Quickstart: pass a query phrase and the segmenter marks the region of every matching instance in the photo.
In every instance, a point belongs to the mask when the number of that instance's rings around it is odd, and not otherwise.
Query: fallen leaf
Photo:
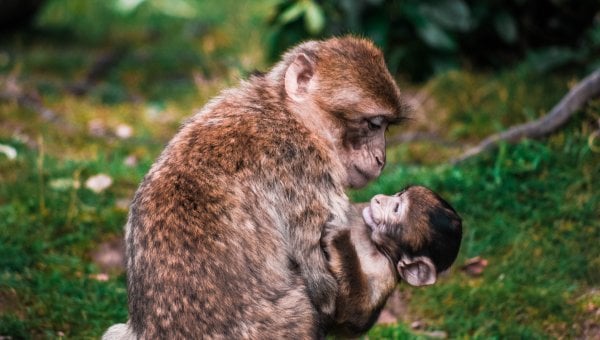
[[[17,152],[15,148],[11,146],[2,144],[0,144],[0,153],[1,153],[5,154],[8,159],[11,160],[15,159],[17,156]]]
[[[90,275],[90,278],[101,282],[105,282],[109,280],[109,275],[105,273],[97,273],[99,274],[94,274]]]
[[[90,177],[85,183],[85,187],[96,193],[99,193],[105,190],[112,185],[113,181],[111,177],[105,174],[97,174],[97,175]]]
[[[126,124],[119,124],[115,129],[115,135],[120,138],[122,139],[126,139],[130,138],[133,134],[133,128],[130,126]]]
[[[420,333],[418,333],[430,338],[444,339],[448,338],[448,336],[447,332],[439,330],[435,331],[428,331]]]
[[[76,181],[71,178],[57,178],[57,179],[50,180],[49,185],[52,189],[60,191],[64,191],[72,188],[77,189],[81,186],[80,185],[79,181]]]
[[[128,155],[123,162],[126,166],[131,167],[133,167],[137,165],[138,164],[138,160],[136,156],[134,155]]]
[[[418,321],[415,321],[410,324],[411,328],[411,329],[416,330],[424,329],[425,327],[424,323],[420,321],[416,320]]]
[[[479,276],[483,273],[483,271],[488,265],[488,260],[484,259],[479,256],[469,259],[462,265],[461,270],[472,277]]]

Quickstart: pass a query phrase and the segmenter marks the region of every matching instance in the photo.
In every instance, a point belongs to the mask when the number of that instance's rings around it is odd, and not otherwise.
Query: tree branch
[[[486,138],[476,146],[469,149],[460,156],[451,161],[455,164],[463,161],[481,153],[495,148],[501,142],[515,143],[524,138],[539,138],[549,134],[565,124],[572,115],[583,107],[586,102],[592,98],[600,95],[600,68],[589,75],[572,88],[548,114],[536,120],[523,124],[514,126],[503,132],[492,135]]]

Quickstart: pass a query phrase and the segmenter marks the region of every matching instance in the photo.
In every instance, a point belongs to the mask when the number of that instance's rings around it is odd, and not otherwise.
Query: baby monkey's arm
[[[448,203],[428,188],[420,186],[411,186],[392,196],[375,195],[369,204],[356,205],[350,220],[350,227],[327,228],[328,234],[323,238],[325,250],[329,253],[329,266],[338,284],[335,318],[331,333],[348,336],[358,335],[369,329],[377,318],[384,304],[396,285],[399,278],[414,286],[430,285],[436,282],[438,273],[448,268],[457,256],[462,236],[462,223],[460,217]]]
[[[330,334],[345,336],[357,336],[367,331],[374,323],[378,317],[387,299],[397,284],[394,266],[386,257],[379,252],[371,241],[368,228],[361,216],[361,210],[369,204],[355,205],[356,212],[350,221],[350,226],[330,228],[324,239],[325,249],[329,255],[329,262],[330,268],[338,283],[338,290],[336,298],[336,312],[333,327],[329,330]]]

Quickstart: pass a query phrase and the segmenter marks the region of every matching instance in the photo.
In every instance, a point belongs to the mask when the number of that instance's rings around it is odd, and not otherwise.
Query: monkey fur
[[[355,337],[367,331],[377,319],[387,299],[400,279],[414,286],[426,285],[435,283],[437,274],[447,269],[454,261],[458,253],[462,236],[462,222],[460,217],[450,205],[434,192],[422,186],[410,186],[394,196],[376,195],[368,206],[357,210],[348,227],[329,230],[323,240],[325,248],[329,256],[331,269],[338,282],[335,320],[328,333],[338,335]]]
[[[337,282],[330,270],[320,242],[326,224],[346,225],[352,208],[344,191],[351,187],[360,187],[378,176],[385,163],[385,130],[388,125],[402,122],[405,110],[398,88],[387,69],[381,52],[368,40],[352,37],[342,37],[321,41],[305,42],[288,51],[279,63],[263,75],[252,76],[235,88],[224,91],[188,120],[170,142],[144,178],[133,199],[126,227],[126,246],[129,316],[128,324],[114,325],[104,338],[174,339],[207,338],[242,339],[292,338],[301,339],[322,338],[335,313]]]

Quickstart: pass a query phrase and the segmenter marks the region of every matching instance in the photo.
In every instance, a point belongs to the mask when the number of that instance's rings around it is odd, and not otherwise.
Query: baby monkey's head
[[[451,206],[439,196],[427,188],[420,186],[410,186],[393,196],[377,195],[372,198],[370,205],[363,210],[363,218],[372,231],[371,238],[378,248],[382,252],[395,264],[400,277],[410,284],[416,286],[427,285],[435,283],[438,274],[450,267],[458,253],[462,236],[462,225],[461,218]]]

